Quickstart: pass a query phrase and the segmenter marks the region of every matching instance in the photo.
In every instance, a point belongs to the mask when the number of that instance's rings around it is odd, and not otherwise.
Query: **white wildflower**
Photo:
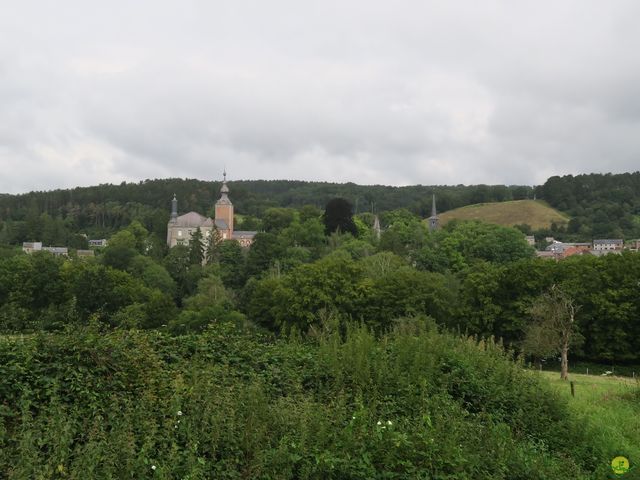
[[[382,425],[382,423],[383,422],[379,421],[377,423],[378,426]]]
[[[156,470],[156,466],[154,464],[153,466],[152,464],[151,469],[155,471]]]
[[[388,420],[387,423],[387,425],[391,426],[392,425],[392,421]]]
[[[183,413],[180,409],[177,413],[178,416],[182,416],[183,414]]]

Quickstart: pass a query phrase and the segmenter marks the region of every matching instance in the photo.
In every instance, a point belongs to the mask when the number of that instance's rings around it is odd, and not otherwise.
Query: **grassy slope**
[[[622,453],[627,455],[636,465],[640,463],[640,400],[632,400],[634,390],[639,387],[638,382],[628,378],[620,377],[607,377],[578,374],[570,374],[570,379],[575,383],[575,398],[571,398],[569,382],[560,380],[558,372],[541,372],[542,376],[563,395],[570,400],[571,407],[580,415],[585,415],[601,434],[601,440],[610,447],[611,458]],[[624,478],[640,478],[640,471],[636,470]]]
[[[565,223],[570,219],[565,215],[550,207],[544,201],[524,200],[503,202],[487,203],[466,206],[446,212],[440,215],[440,220],[443,225],[452,219],[467,220],[480,220],[506,226],[512,226],[518,224],[528,224],[534,229],[549,228],[552,222]]]

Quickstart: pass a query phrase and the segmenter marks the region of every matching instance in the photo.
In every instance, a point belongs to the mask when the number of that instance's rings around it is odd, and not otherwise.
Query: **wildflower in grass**
[[[178,416],[182,416],[183,414],[183,413],[180,409],[177,413]]]
[[[382,423],[383,422],[379,421],[377,423],[378,426],[382,425]]]
[[[393,424],[392,421],[388,420],[387,423],[387,425],[391,426]]]
[[[156,466],[154,465],[152,465],[151,468],[154,472],[156,470]]]

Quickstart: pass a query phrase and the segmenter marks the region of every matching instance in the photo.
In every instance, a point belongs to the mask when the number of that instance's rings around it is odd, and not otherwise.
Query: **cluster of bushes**
[[[312,478],[393,479],[414,478],[532,479],[589,478],[592,473],[604,474],[609,453],[557,395],[524,370],[499,345],[442,334],[426,318],[399,321],[393,331],[378,338],[363,326],[348,325],[342,331],[326,322],[305,338],[273,339],[262,334],[240,331],[230,323],[218,323],[199,335],[173,337],[154,331],[117,330],[101,331],[94,325],[76,331],[3,338],[0,344],[0,476],[7,478]]]

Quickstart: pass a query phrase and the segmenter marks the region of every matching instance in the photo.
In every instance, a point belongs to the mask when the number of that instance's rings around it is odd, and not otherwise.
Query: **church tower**
[[[431,231],[435,231],[438,227],[438,221],[439,219],[437,215],[436,206],[435,194],[433,194],[432,201],[432,213],[428,220],[429,224],[429,230]]]
[[[377,240],[380,240],[381,234],[381,227],[378,215],[376,214],[374,217],[373,231],[374,235]]]
[[[226,182],[226,169],[223,174],[223,183],[220,190],[221,196],[215,205],[215,224],[219,231],[223,239],[231,239],[233,235],[234,225],[233,226],[234,214],[234,209],[233,205],[228,197],[229,189]]]
[[[177,199],[175,193],[174,194],[172,202],[172,207],[170,219],[170,223],[176,223],[178,215],[177,210]]]

